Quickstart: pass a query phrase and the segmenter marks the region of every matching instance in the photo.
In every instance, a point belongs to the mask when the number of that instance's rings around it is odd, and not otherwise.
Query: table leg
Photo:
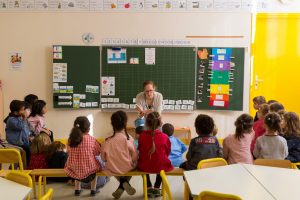
[[[147,187],[147,182],[146,175],[142,175],[143,181],[143,188],[144,196],[144,200],[148,200]]]
[[[36,199],[36,179],[35,175],[32,175],[33,187],[33,198]]]

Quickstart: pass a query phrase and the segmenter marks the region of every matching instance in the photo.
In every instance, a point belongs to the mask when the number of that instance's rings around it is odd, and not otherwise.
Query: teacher
[[[136,108],[139,113],[140,117],[142,117],[154,111],[158,112],[160,115],[162,111],[162,107],[163,97],[161,93],[155,91],[156,87],[153,81],[145,81],[143,84],[143,89],[144,91],[137,94],[136,99]]]

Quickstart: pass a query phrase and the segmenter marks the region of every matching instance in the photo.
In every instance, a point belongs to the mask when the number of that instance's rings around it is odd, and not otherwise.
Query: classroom
[[[133,95],[143,91],[143,81],[153,80],[165,100],[169,99],[169,103],[161,113],[162,123],[172,123],[176,129],[189,130],[189,140],[198,136],[195,127],[195,120],[199,114],[209,115],[218,129],[217,137],[221,142],[229,135],[235,133],[235,121],[241,114],[246,113],[254,117],[257,111],[253,108],[253,97],[263,96],[268,100],[276,100],[284,105],[285,111],[300,113],[297,92],[300,52],[299,37],[300,2],[295,0],[176,0],[172,1],[162,0],[100,0],[80,1],[72,0],[64,1],[0,0],[0,117],[3,122],[10,112],[10,104],[12,100],[23,100],[26,95],[34,94],[47,103],[46,121],[53,134],[55,140],[67,141],[77,116],[86,116],[91,124],[89,134],[103,142],[108,137],[112,135],[111,116],[116,110],[124,110],[128,117],[127,126],[133,128],[138,115],[135,108],[135,100]],[[236,62],[235,71],[229,71],[233,78],[229,80],[231,87],[228,91],[229,104],[213,106],[208,104],[211,97],[208,89],[203,91],[206,105],[202,106],[198,97],[203,92],[197,87],[201,84],[200,73],[203,58],[198,53],[208,49],[209,55],[214,51],[229,50],[233,55],[232,59]],[[68,74],[68,82],[72,79],[71,92],[66,94],[74,105],[59,104],[62,92],[54,92],[59,87],[69,85],[53,75],[62,67],[61,62],[68,63],[68,73],[72,71],[70,62],[74,60],[77,64],[81,58],[85,59],[73,76]],[[184,182],[181,176],[167,175],[173,199],[184,199]],[[74,199],[74,187],[55,183],[46,186],[54,188],[53,199]],[[120,199],[144,199],[143,179],[134,175],[130,183],[136,187],[136,194],[132,196],[126,194]],[[110,182],[93,198],[113,199],[112,194],[117,187],[118,181],[110,176]],[[123,93],[118,96],[105,95],[103,80],[111,81],[110,77],[117,78],[112,80]],[[166,55],[174,55],[178,60],[165,71],[160,61]],[[228,170],[236,170],[245,175],[253,170],[250,166],[242,165]],[[186,101],[186,107],[179,107],[177,112],[170,100],[179,101]],[[5,123],[0,122],[0,139],[6,139]],[[83,99],[92,97],[89,103],[75,105],[75,98]],[[117,51],[121,51],[119,61],[106,59]],[[112,65],[129,72],[124,75],[110,69]],[[134,93],[125,100],[120,99],[127,93],[125,86],[130,85],[129,91]],[[87,89],[77,92],[77,97],[72,94],[77,84]],[[276,193],[269,197],[266,193],[264,199],[281,199]],[[93,52],[101,52],[96,56],[85,52],[88,48]],[[67,58],[67,52],[80,51]],[[124,63],[121,56],[124,51],[127,58]],[[157,66],[152,73],[148,66]],[[81,198],[90,198],[85,191]],[[135,70],[141,65],[145,68],[141,71]],[[253,181],[253,188],[261,189]],[[109,99],[119,104],[108,104]],[[64,194],[59,194],[59,189],[63,187]],[[211,63],[207,62],[206,69],[210,69]],[[154,62],[149,56],[153,53]],[[190,73],[187,78],[184,73]],[[181,92],[176,98],[177,91]],[[90,85],[89,92],[86,86]],[[180,55],[175,55],[178,50]],[[94,63],[94,68],[89,70]]]

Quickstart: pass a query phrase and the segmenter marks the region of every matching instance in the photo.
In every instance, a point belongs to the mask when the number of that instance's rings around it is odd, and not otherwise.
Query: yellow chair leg
[[[147,187],[147,182],[146,175],[142,175],[143,181],[143,188],[144,196],[144,200],[148,200]]]
[[[35,175],[32,175],[33,187],[33,196],[35,200],[36,198],[36,179]]]
[[[46,194],[46,183],[47,185],[46,181],[46,177],[45,175],[43,180],[44,184],[43,188],[44,190],[43,191],[44,193],[42,194]]]

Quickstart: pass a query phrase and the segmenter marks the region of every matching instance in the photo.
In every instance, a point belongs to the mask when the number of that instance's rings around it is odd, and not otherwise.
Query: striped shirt
[[[105,142],[102,146],[101,153],[101,157],[102,159],[105,163],[105,169],[102,171],[106,174],[110,176],[116,174],[123,174],[128,172],[135,168],[136,166],[138,156],[136,148],[134,144],[134,140],[129,134],[129,139],[128,141],[125,132],[118,132],[112,137],[107,138]]]
[[[81,143],[76,147],[67,147],[68,155],[69,155],[64,169],[67,175],[73,178],[78,179],[80,180],[85,178],[92,174],[101,170],[101,167],[98,161],[96,160],[96,156],[100,154],[101,147],[100,146],[96,139],[88,134],[85,134]]]

